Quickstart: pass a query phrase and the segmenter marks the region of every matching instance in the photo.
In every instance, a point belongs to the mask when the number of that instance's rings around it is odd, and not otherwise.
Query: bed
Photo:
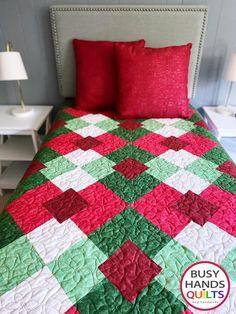
[[[187,267],[198,261],[209,260],[223,266],[230,278],[231,290],[229,297],[214,313],[227,314],[236,313],[236,301],[234,290],[236,283],[236,167],[215,137],[208,129],[199,113],[192,108],[191,119],[159,119],[117,120],[112,112],[94,113],[74,109],[72,100],[68,100],[58,113],[50,131],[0,217],[0,313],[143,313],[161,313],[187,314],[200,312],[187,306],[180,292],[180,278]],[[201,6],[66,6],[52,6],[50,10],[60,93],[66,98],[74,96],[74,63],[70,41],[76,36],[93,39],[127,40],[137,37],[146,37],[148,44],[155,47],[192,42],[193,50],[189,72],[189,97],[195,96],[208,9]]]

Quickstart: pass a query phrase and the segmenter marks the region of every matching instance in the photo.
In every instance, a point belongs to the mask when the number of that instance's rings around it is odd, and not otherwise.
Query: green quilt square
[[[150,133],[147,129],[140,127],[134,130],[127,130],[121,127],[115,129],[110,131],[110,133],[111,133],[129,142],[132,142]]]
[[[218,142],[218,141],[211,131],[208,130],[199,126],[197,126],[192,130],[191,131],[192,133],[198,135],[202,136],[203,137],[208,138],[216,142]]]
[[[80,118],[74,118],[74,119],[67,122],[66,126],[69,130],[74,131],[85,127],[89,125],[90,124]]]
[[[222,189],[227,191],[233,194],[236,194],[236,179],[232,177],[227,174],[223,173],[220,177],[218,177],[216,181],[213,182],[213,184],[214,184]]]
[[[20,228],[15,222],[13,218],[11,216],[7,211],[5,211],[1,214],[0,215],[0,249],[5,246],[22,236],[24,235],[24,234]],[[1,250],[0,253],[1,255]]]
[[[221,146],[216,146],[207,152],[203,155],[200,157],[215,163],[216,165],[220,165],[226,161],[232,159],[229,156]]]
[[[164,124],[160,122],[156,119],[148,119],[143,122],[142,123],[144,128],[152,132],[153,132],[160,129],[165,126]]]
[[[221,263],[221,265],[227,273],[229,275],[230,279],[236,283],[236,247],[230,251]]]
[[[194,253],[185,247],[180,245],[178,242],[173,239],[160,251],[159,251],[153,259],[158,265],[162,267],[162,271],[156,279],[161,285],[163,287],[172,292],[180,301],[184,302],[181,295],[180,288],[180,280],[183,273],[190,265],[200,260]]]
[[[147,314],[151,313],[164,314],[162,313],[171,314],[182,314],[186,309],[186,305],[180,301],[169,291],[164,288],[154,279],[139,295],[135,301],[131,302],[127,301],[117,289],[105,278],[102,282],[93,289],[83,298],[78,302],[75,306],[80,313],[94,313],[98,314],[111,313],[118,313]]]
[[[42,163],[43,164],[47,163],[48,162],[61,156],[60,154],[50,148],[46,146],[44,147],[38,151],[34,158],[34,160]]]
[[[87,238],[80,241],[74,245],[63,254],[57,259],[50,263],[48,266],[73,304],[80,300],[83,297],[95,286],[105,278],[98,268],[108,257],[96,247],[93,242],[92,242]]]
[[[118,249],[128,240],[132,241],[146,254],[151,258],[155,256],[172,238],[166,234],[156,227],[135,210],[129,207],[123,211],[105,224],[89,235],[90,240],[102,251],[105,255],[110,256]]]
[[[116,129],[118,124],[120,123],[112,119],[107,119],[102,121],[101,121],[95,124],[98,127],[108,132],[109,131]]]
[[[75,169],[77,166],[64,157],[62,156],[61,156],[46,163],[45,164],[46,168],[41,169],[40,172],[42,174],[50,180],[51,180],[60,175],[64,173]]]
[[[193,121],[191,122],[195,123],[202,120],[202,118],[199,113],[194,113],[189,120],[189,121]]]
[[[60,111],[59,111],[56,117],[57,120],[62,120],[67,121],[75,119],[75,116],[72,115],[62,110]]]
[[[179,120],[175,122],[172,124],[170,125],[177,128],[188,132],[194,129],[195,127],[194,123],[190,121],[182,119],[179,119]]]
[[[116,164],[128,158],[132,158],[144,164],[156,157],[150,153],[144,150],[130,144],[127,145],[107,155],[106,156],[106,157],[116,163]]]
[[[82,166],[82,169],[89,173],[92,176],[98,180],[99,180],[107,176],[113,172],[116,171],[112,168],[115,164],[115,163],[105,157],[101,157],[103,158],[100,158]]]
[[[44,267],[44,264],[40,257],[34,248],[24,235],[13,242],[4,247],[0,251],[0,295],[1,295],[12,289],[29,277],[36,272]]]
[[[134,179],[130,180],[124,177],[124,176],[117,172],[114,172],[109,175],[99,180],[99,181],[111,190],[125,201],[130,204],[134,202],[142,196],[147,193],[155,187],[159,185],[160,181],[149,174],[145,172],[142,173]]]
[[[46,136],[45,138],[45,142],[47,142],[61,135],[66,134],[71,132],[72,131],[65,126],[62,127],[58,128],[49,132]]]
[[[191,172],[200,177],[206,181],[212,183],[222,174],[220,171],[216,170],[217,165],[208,160],[201,158],[199,158],[192,163],[193,164],[188,165],[186,169],[190,172]]]
[[[181,168],[177,166],[162,159],[158,157],[157,157],[145,164],[150,168],[146,171],[148,173],[160,181],[164,181],[175,173]]]

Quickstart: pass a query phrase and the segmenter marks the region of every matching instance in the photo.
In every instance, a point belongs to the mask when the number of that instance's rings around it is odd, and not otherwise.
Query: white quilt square
[[[210,183],[191,173],[182,169],[181,170],[165,180],[164,183],[174,188],[183,194],[187,193],[189,190],[197,194],[199,194],[204,190],[210,185]]]
[[[73,245],[75,243],[85,238],[86,236],[75,224],[74,222],[69,219],[62,223],[58,223],[56,219],[53,218],[44,224],[27,234],[27,237],[45,263],[47,264],[57,258]]]
[[[83,116],[80,118],[88,123],[93,124],[95,124],[102,121],[109,119],[107,116],[100,114],[89,114],[84,116]]]
[[[82,149],[78,149],[64,156],[66,158],[74,164],[81,167],[82,166],[90,162],[98,159],[103,157],[103,156],[91,149],[84,151]]]
[[[58,282],[48,268],[44,267],[43,269],[37,272],[13,289],[9,291],[0,297],[0,309],[1,314],[43,314],[41,313],[48,314],[64,313],[73,305],[72,303],[63,290]]]
[[[153,132],[160,135],[161,135],[165,137],[169,137],[171,136],[178,137],[182,136],[182,135],[187,133],[187,131],[181,130],[170,125],[167,125],[162,128],[155,131]]]
[[[208,260],[220,264],[232,248],[236,246],[236,238],[235,238],[213,224],[209,222],[201,226],[191,221],[175,238],[180,244],[186,247],[195,253],[199,257],[203,260]]]
[[[174,123],[175,123],[181,119],[177,118],[159,118],[158,121],[166,125],[170,125]]]
[[[159,156],[161,158],[165,160],[182,168],[184,168],[186,167],[194,161],[199,158],[199,157],[192,154],[182,149],[178,151],[175,151],[170,149],[170,150]]]
[[[75,190],[77,192],[84,189],[89,186],[98,181],[89,174],[83,170],[78,167],[78,168],[75,169],[71,171],[69,171],[51,180],[52,183],[54,184],[64,192],[65,191],[71,188]]]
[[[74,132],[84,137],[90,136],[92,137],[96,137],[101,135],[105,133],[106,133],[106,131],[101,129],[94,125],[90,125],[88,126],[87,126],[83,128],[76,130]]]

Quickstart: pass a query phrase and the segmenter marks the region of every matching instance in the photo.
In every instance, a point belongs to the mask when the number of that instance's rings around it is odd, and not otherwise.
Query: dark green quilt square
[[[45,138],[45,142],[46,142],[53,139],[54,138],[58,137],[59,135],[66,134],[72,131],[65,126],[62,127],[58,128],[49,132],[46,136]]]
[[[0,215],[0,249],[5,246],[22,236],[24,235],[24,234],[20,228],[15,222],[13,218],[11,216],[7,211],[5,211],[1,214]]]
[[[223,189],[233,194],[236,194],[236,179],[224,173],[219,177],[218,177],[216,181],[215,181],[212,183]]]
[[[38,161],[44,164],[52,160],[61,156],[60,154],[50,148],[46,146],[44,147],[38,151],[34,158],[35,161]]]
[[[89,238],[105,255],[110,256],[118,249],[128,240],[132,241],[147,255],[152,258],[173,238],[163,232],[155,226],[135,210],[129,207],[123,211],[98,229],[89,235]]]
[[[161,183],[158,179],[155,178],[151,175],[146,172],[141,173],[140,175],[133,179],[129,180],[119,173],[115,171],[109,175],[99,180],[103,184],[128,203],[131,204],[148,192]]]
[[[95,314],[114,313],[147,314],[151,313],[164,314],[182,314],[186,309],[186,305],[177,299],[171,292],[164,288],[154,279],[139,295],[135,301],[131,302],[127,301],[117,289],[105,278],[100,284],[95,287],[83,298],[77,303],[75,305],[79,312],[84,314],[97,313]]]
[[[127,145],[107,155],[106,156],[106,157],[116,163],[118,163],[128,158],[132,158],[144,164],[156,157],[152,154],[144,150],[130,144]]]
[[[61,120],[68,121],[76,118],[78,118],[62,110],[60,111],[59,111],[56,117],[57,120]]]
[[[208,130],[199,126],[196,126],[195,128],[191,130],[191,133],[202,136],[206,138],[208,138],[216,142],[218,142],[216,138],[211,131]]]
[[[140,127],[134,130],[127,130],[123,128],[119,127],[119,128],[114,129],[109,132],[129,142],[135,141],[135,140],[144,136],[151,132],[146,129],[141,127]]]
[[[223,163],[228,160],[230,160],[230,158],[229,156],[221,146],[216,146],[207,152],[203,155],[200,157],[215,163],[217,165],[221,165]]]

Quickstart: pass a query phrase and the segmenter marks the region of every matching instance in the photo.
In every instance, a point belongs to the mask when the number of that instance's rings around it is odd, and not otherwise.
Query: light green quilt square
[[[100,282],[105,278],[101,271],[97,268],[108,258],[105,254],[99,250],[97,246],[90,240],[87,238],[77,243],[68,250],[57,259],[52,262],[48,265],[49,268],[64,290],[72,302],[73,304],[79,301],[83,297],[91,290]]]
[[[146,172],[161,181],[164,181],[175,173],[180,169],[179,167],[173,164],[168,162],[163,159],[157,157],[146,163],[145,165],[149,167],[149,168]]]
[[[153,259],[162,269],[161,273],[155,279],[166,289],[172,292],[180,301],[184,302],[184,301],[181,295],[180,288],[180,280],[183,273],[190,265],[200,260],[194,253],[185,247],[180,245],[177,241],[171,240],[167,245],[162,248]]]
[[[115,164],[115,163],[105,157],[102,157],[83,166],[82,165],[82,169],[89,173],[92,176],[96,179],[99,180],[107,176],[113,172],[116,171],[112,168]]]
[[[148,130],[153,132],[160,129],[165,126],[164,124],[160,122],[156,119],[148,119],[142,122],[144,128]]]
[[[190,131],[196,127],[193,122],[181,119],[178,120],[178,121],[170,125],[172,126],[185,131]]]
[[[90,124],[80,118],[76,118],[72,120],[69,120],[66,125],[67,128],[73,131],[83,128],[89,125]]]
[[[50,180],[51,180],[60,175],[64,173],[75,169],[77,166],[64,157],[62,156],[59,157],[54,159],[46,163],[45,164],[46,168],[41,169],[40,172],[46,177]]]
[[[221,264],[221,265],[227,273],[231,280],[235,282],[236,284],[236,247],[230,251],[224,259]]]
[[[110,131],[117,128],[117,127],[119,123],[119,122],[116,121],[112,119],[108,119],[106,120],[101,121],[97,123],[96,122],[96,126],[106,131]]]
[[[222,173],[217,170],[216,169],[217,165],[207,160],[200,158],[199,158],[185,168],[187,170],[198,176],[208,182],[213,183]]]
[[[0,295],[1,295],[14,288],[19,284],[36,272],[44,267],[44,263],[34,248],[24,235],[13,242],[4,247],[0,251]]]

